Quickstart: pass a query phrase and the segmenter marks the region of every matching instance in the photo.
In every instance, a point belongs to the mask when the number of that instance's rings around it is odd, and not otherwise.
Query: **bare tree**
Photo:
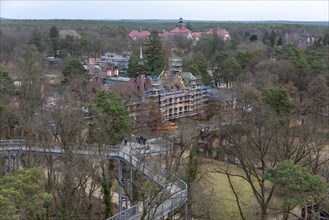
[[[271,209],[275,208],[271,202],[274,194],[275,186],[266,181],[264,175],[267,169],[275,166],[278,161],[289,159],[297,163],[306,157],[307,153],[306,145],[303,139],[299,138],[301,133],[299,129],[295,129],[291,127],[289,122],[291,116],[287,115],[281,114],[279,108],[274,111],[273,104],[271,108],[262,95],[261,97],[257,90],[241,90],[244,91],[243,95],[239,96],[240,116],[231,123],[221,127],[222,144],[227,155],[227,169],[217,168],[215,171],[227,175],[229,182],[231,177],[238,177],[246,181],[250,185],[253,194],[259,206],[260,214],[260,219],[267,219],[269,215],[275,214]],[[245,219],[244,211],[236,191],[236,186],[230,184],[232,190],[236,198],[241,218]],[[244,174],[239,174],[232,172],[230,168],[233,164],[242,170]]]
[[[75,151],[82,149],[86,142],[88,124],[81,109],[79,102],[73,101],[71,94],[63,93],[56,106],[48,112],[44,112],[43,119],[43,141],[42,143],[45,150],[48,166],[48,188],[52,191],[54,203],[56,207],[58,217],[65,219],[78,217],[84,209],[82,208],[85,203],[81,199],[85,193],[84,189],[87,187],[88,179],[88,175],[85,168],[80,168],[87,165],[89,163],[75,155]],[[49,149],[58,149],[62,151],[62,156],[57,158],[47,153]]]

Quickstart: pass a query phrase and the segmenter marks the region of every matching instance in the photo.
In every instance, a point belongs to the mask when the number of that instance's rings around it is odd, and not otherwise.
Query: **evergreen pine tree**
[[[149,72],[145,74],[160,74],[164,67],[164,62],[162,52],[162,47],[160,39],[158,35],[158,32],[154,31],[152,31],[150,36],[148,40],[145,44],[146,49],[145,50],[145,57],[146,63],[149,68]]]

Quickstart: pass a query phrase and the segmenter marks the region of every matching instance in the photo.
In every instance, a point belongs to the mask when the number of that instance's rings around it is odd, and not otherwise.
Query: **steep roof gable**
[[[150,32],[149,31],[139,30],[133,30],[129,33],[129,37],[134,38],[132,39],[139,38],[147,38],[150,34]]]

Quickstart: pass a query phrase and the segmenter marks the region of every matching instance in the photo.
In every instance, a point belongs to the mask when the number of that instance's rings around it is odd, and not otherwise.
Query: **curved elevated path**
[[[72,151],[76,155],[86,157],[96,157],[103,155],[108,159],[117,159],[121,161],[124,161],[142,173],[159,186],[162,190],[155,198],[144,201],[121,212],[116,215],[109,218],[107,220],[136,220],[146,216],[150,219],[161,219],[169,213],[185,204],[187,200],[187,186],[185,182],[171,174],[162,170],[160,164],[146,158],[142,155],[158,155],[162,153],[159,145],[155,142],[151,142],[147,145],[149,149],[141,148],[140,144],[133,142],[129,142],[118,147],[113,147],[106,150],[99,151],[98,149],[89,148]],[[60,156],[64,154],[64,150],[57,148],[45,148],[36,146],[27,148],[25,140],[0,140],[0,154],[12,155],[27,152],[39,154],[50,154],[56,156]],[[143,213],[143,210],[147,210],[147,213]]]

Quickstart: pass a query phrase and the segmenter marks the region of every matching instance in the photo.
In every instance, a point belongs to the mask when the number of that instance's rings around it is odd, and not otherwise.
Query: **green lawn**
[[[216,215],[213,219],[241,219],[239,213],[238,208],[235,197],[232,191],[227,178],[226,175],[218,173],[211,172],[206,177],[209,182],[207,185],[213,188],[213,195],[216,199]],[[241,178],[237,177],[231,177],[232,181],[240,200],[243,211],[246,219],[255,219],[255,215],[257,212],[258,206],[256,200],[253,195],[251,188],[247,181]],[[213,171],[217,166],[223,169],[227,168],[224,162],[215,161],[211,163],[202,164],[200,168],[204,171]],[[244,173],[234,165],[230,165],[230,171],[240,175]]]

